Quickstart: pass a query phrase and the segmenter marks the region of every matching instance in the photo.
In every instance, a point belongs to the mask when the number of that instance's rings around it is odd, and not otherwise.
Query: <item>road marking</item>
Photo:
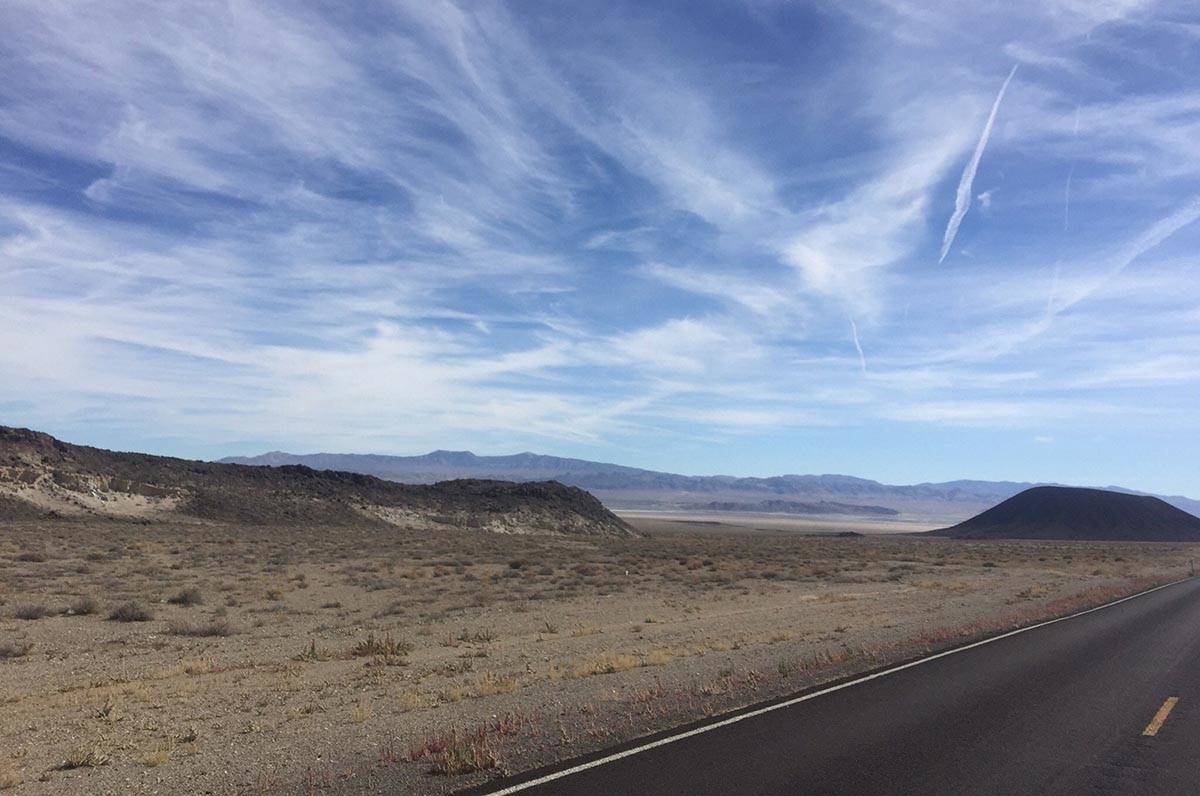
[[[1007,632],[959,647],[902,664],[778,703],[752,710],[590,761],[490,792],[489,796],[506,796],[682,740],[751,718],[791,706],[942,658],[1040,628],[1099,611],[1192,579],[1188,577],[1158,586],[1088,609]]]
[[[1171,697],[1166,699],[1154,717],[1144,730],[1142,734],[1144,736],[1152,737],[1156,735],[1171,712],[1180,699],[1177,697]]]

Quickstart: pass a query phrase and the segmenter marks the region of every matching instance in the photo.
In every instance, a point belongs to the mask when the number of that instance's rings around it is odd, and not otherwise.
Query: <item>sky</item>
[[[275,450],[415,454],[442,447],[491,454],[530,450],[693,474],[847,473],[894,483],[980,478],[1123,486],[1200,497],[1200,12],[1194,4],[1111,0],[625,2],[101,3],[8,0],[0,15],[0,423],[37,428],[78,443],[202,458]]]

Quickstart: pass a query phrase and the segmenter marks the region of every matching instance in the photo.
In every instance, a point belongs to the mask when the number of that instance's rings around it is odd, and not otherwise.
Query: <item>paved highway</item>
[[[1200,794],[1200,579],[1193,579],[1093,612],[961,651],[537,784],[505,783],[521,794],[949,794]]]

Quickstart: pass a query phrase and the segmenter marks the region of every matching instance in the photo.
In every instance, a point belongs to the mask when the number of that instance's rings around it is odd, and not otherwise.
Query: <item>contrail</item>
[[[1178,207],[1175,211],[1156,222],[1127,246],[1114,260],[1105,275],[1106,280],[1116,276],[1134,261],[1150,250],[1160,245],[1177,232],[1200,218],[1200,196],[1196,196],[1189,202]]]
[[[1084,300],[1093,292],[1117,276],[1127,267],[1144,254],[1160,245],[1179,231],[1200,219],[1200,195],[1187,203],[1178,207],[1175,211],[1154,223],[1113,257],[1106,268],[1091,284],[1078,287],[1069,295],[1055,301],[1050,314],[1051,319]]]
[[[1069,210],[1072,180],[1075,167],[1075,159],[1072,158],[1066,182],[1064,202],[1064,232],[1068,231],[1069,227]],[[1074,149],[1074,143],[1077,139],[1080,119],[1080,105],[1077,105],[1075,112],[1072,143]]]
[[[1069,227],[1069,211],[1071,191],[1071,185],[1075,168],[1075,164],[1072,162],[1067,176],[1064,201],[1064,232],[1068,231]]]
[[[1045,318],[1053,318],[1055,303],[1058,293],[1061,268],[1061,259],[1054,263],[1054,268],[1052,284],[1048,295],[1046,307],[1043,316]]]
[[[854,345],[857,351],[860,362],[860,366],[863,374],[866,375],[867,371],[867,366],[865,357],[859,338],[855,321],[851,318],[850,325],[851,323],[852,336]]]
[[[993,104],[983,131],[972,156],[963,172],[956,195],[955,208],[945,231],[939,260],[939,264],[945,259],[957,233],[959,227],[969,208],[971,201],[973,183],[980,160],[988,142],[999,107],[1010,82],[1017,71],[1018,65],[1015,64],[1003,84]]]

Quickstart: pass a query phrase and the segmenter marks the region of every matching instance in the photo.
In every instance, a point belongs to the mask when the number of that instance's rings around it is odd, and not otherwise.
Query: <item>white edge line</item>
[[[1097,606],[983,639],[960,647],[944,651],[790,699],[782,702],[756,709],[645,744],[584,763],[528,781],[490,792],[488,796],[505,796],[578,773],[694,736],[764,714],[895,673],[951,655],[972,649],[1023,633],[1105,609],[1192,579],[1188,577],[1164,584]]]

